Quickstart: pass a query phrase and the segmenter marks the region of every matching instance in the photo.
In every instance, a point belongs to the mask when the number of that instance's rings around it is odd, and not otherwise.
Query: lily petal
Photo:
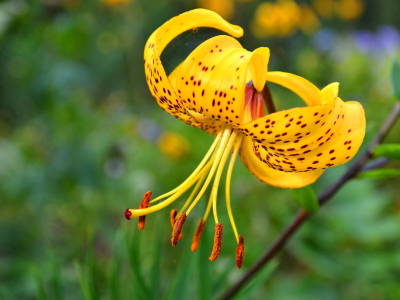
[[[321,100],[320,90],[313,84],[307,80],[299,76],[293,74],[282,72],[268,72],[267,77],[267,81],[275,83],[285,87],[291,90],[295,93],[299,95],[308,106],[314,106],[323,104]]]
[[[179,75],[174,76],[177,81],[175,85],[179,95],[182,100],[180,104],[190,111],[196,112],[214,120],[221,120],[234,126],[240,125],[243,119],[245,102],[246,75],[250,72],[254,83],[256,83],[258,88],[262,89],[264,85],[267,74],[267,66],[269,58],[269,48],[259,48],[253,52],[246,51],[233,37],[221,35],[212,38],[199,45],[187,58],[179,68]]]
[[[243,140],[240,151],[240,156],[243,163],[252,174],[256,177],[263,182],[276,187],[285,188],[300,188],[308,185],[313,183],[320,177],[324,170],[316,170],[304,173],[286,172],[279,171],[271,168],[266,164],[259,160],[259,159],[253,151],[253,145],[251,137],[245,137]]]
[[[329,84],[320,91],[322,105],[328,103],[334,99],[338,96],[339,87],[339,83],[337,82]]]
[[[170,41],[180,34],[188,30],[198,27],[212,27],[226,32],[236,37],[243,36],[243,30],[238,26],[233,25],[227,22],[214,12],[202,9],[195,9],[175,17],[165,23],[160,27],[151,35],[146,44],[144,54],[144,59],[146,80],[153,96],[162,108],[171,114],[179,118],[185,122],[192,125],[199,126],[198,122],[192,118],[180,104],[178,96],[169,81],[160,59],[161,53]]]
[[[345,163],[355,155],[361,144],[365,134],[365,115],[362,106],[357,102],[350,101],[345,103],[337,96],[333,101],[320,106],[296,108],[271,114],[240,126],[241,131],[253,138],[253,150],[258,158],[263,161],[270,167],[277,170],[289,172],[294,171],[307,171],[327,168]]]
[[[249,66],[250,68],[251,78],[253,82],[253,86],[255,87],[257,91],[261,92],[264,87],[266,80],[268,72],[268,65],[270,54],[269,48],[263,47],[262,47],[255,50],[251,58],[251,62]]]

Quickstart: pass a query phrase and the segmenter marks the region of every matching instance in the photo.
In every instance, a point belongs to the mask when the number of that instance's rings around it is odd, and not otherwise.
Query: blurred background
[[[332,82],[340,82],[340,98],[360,101],[366,110],[367,132],[364,145],[371,140],[394,103],[390,77],[392,61],[400,58],[400,2],[396,0],[279,0],[275,1],[215,0],[186,1],[168,0],[8,0],[0,3],[0,299],[215,299],[251,266],[290,220],[298,208],[290,191],[270,187],[258,181],[237,161],[232,183],[232,206],[239,230],[246,240],[246,251],[243,269],[237,270],[235,264],[236,243],[231,229],[226,225],[222,253],[216,262],[207,261],[212,247],[213,223],[209,220],[198,253],[190,252],[191,238],[198,220],[203,214],[206,200],[202,202],[185,224],[183,240],[174,248],[170,243],[169,208],[149,216],[144,231],[138,232],[136,220],[128,221],[124,218],[125,208],[138,206],[144,193],[150,189],[156,195],[169,191],[181,183],[197,165],[213,141],[212,137],[181,122],[161,110],[151,96],[144,78],[143,49],[148,36],[168,19],[187,10],[202,7],[216,11],[232,23],[244,27],[245,35],[239,40],[248,51],[264,45],[272,50],[269,69],[295,73],[308,79],[321,88]],[[238,299],[400,299],[400,192],[397,178],[388,180],[354,179],[343,188],[332,201],[307,223],[272,264],[258,276]],[[177,39],[163,59],[173,69],[174,49],[192,48],[211,32],[189,33],[190,42]],[[278,110],[303,105],[292,93],[270,84]],[[317,192],[321,191],[345,171],[351,163],[327,170],[313,186]],[[399,123],[385,141],[400,143]],[[229,221],[222,209],[220,215],[223,224]],[[183,196],[172,208],[179,208],[185,200]]]

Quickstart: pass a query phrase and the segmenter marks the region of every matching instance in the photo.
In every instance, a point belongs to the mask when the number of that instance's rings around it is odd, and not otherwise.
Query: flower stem
[[[265,85],[261,93],[266,105],[269,114],[276,112],[276,109],[273,100],[271,92],[267,83],[265,83]]]
[[[366,150],[342,176],[335,182],[327,188],[319,195],[318,200],[321,206],[328,202],[332,197],[347,181],[356,176],[367,162],[373,155],[373,149],[382,142],[397,120],[400,114],[400,100],[398,100],[391,112]],[[223,300],[231,299],[248,281],[280,252],[291,237],[312,214],[301,209],[290,223],[275,240],[269,248],[264,253],[261,257],[247,272],[242,278],[238,281],[224,294],[218,299]]]

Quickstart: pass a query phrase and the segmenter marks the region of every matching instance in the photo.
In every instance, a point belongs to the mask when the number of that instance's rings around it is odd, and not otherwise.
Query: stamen
[[[176,209],[172,209],[174,210],[171,210],[170,215],[170,220],[172,228],[173,230],[174,228],[174,226],[176,222],[176,217],[178,214],[177,210]],[[182,239],[183,238],[183,234],[181,233],[180,232],[179,239]]]
[[[195,196],[200,188],[200,187],[204,181],[207,175],[208,170],[211,168],[211,164],[209,164],[204,168],[206,169],[207,167],[207,172],[203,172],[205,173],[199,178],[197,183],[196,184],[189,197],[180,210],[178,214],[184,213],[183,212]]]
[[[145,193],[141,203],[139,206],[139,209],[144,209],[149,207],[150,200],[152,193],[153,192],[149,191]],[[145,226],[146,216],[147,215],[143,215],[138,218],[138,226],[139,230],[143,230]],[[126,213],[127,215],[127,212]]]
[[[198,223],[192,242],[191,247],[191,251],[194,252],[198,249],[199,242],[206,224],[203,220],[202,218],[201,218]]]
[[[161,202],[146,209],[129,209],[129,218],[137,217],[149,214],[157,211],[167,206],[173,202],[189,189],[203,174],[209,172],[206,182],[198,195],[191,205],[188,210],[190,213],[190,211],[198,201],[204,193],[215,171],[216,162],[219,162],[220,157],[219,153],[222,152],[221,147],[222,143],[225,147],[228,136],[230,136],[226,133],[231,131],[230,126],[228,130],[225,128],[229,126],[223,126],[215,139],[213,144],[204,158],[200,164],[184,183],[179,186],[173,190],[153,200],[152,202],[173,194],[167,199]],[[218,149],[215,155],[213,155],[205,167],[204,165],[210,157],[214,150],[217,145],[219,145]],[[211,168],[211,171],[208,169]],[[188,211],[186,214],[188,215]]]
[[[217,197],[219,184],[223,169],[224,169],[227,159],[236,140],[237,136],[237,132],[233,131],[224,150],[223,154],[219,163],[217,171],[215,177],[211,193],[213,208],[213,212],[214,218],[216,223],[219,223],[217,213]]]
[[[213,143],[206,154],[203,159],[195,170],[184,182],[174,189],[152,200],[151,203],[158,201],[171,195],[175,193],[181,189],[186,183],[191,182],[194,178],[202,169],[210,157],[213,153],[216,147],[220,141],[222,135],[224,131],[224,126],[218,133]]]
[[[206,210],[203,217],[204,222],[206,221],[211,210],[212,204],[213,203],[211,195],[210,194],[209,200],[207,205]]]
[[[228,127],[224,129],[224,132],[222,136],[221,141],[218,146],[218,147],[211,170],[209,172],[206,180],[201,190],[188,209],[186,213],[188,215],[203,195],[209,184],[214,174],[222,156],[232,130],[230,126],[226,126]]]
[[[219,224],[216,224],[215,228],[214,243],[211,255],[209,258],[210,261],[214,261],[217,259],[221,249],[222,244],[222,240],[223,230],[222,223],[217,223]]]
[[[170,212],[170,220],[172,228],[173,230],[174,228],[174,227],[176,220],[177,213],[178,213],[176,209],[172,209]]]
[[[240,135],[237,140],[230,160],[228,168],[226,177],[225,192],[226,205],[228,214],[233,231],[237,242],[239,243],[238,233],[237,230],[233,216],[232,210],[231,207],[231,199],[230,195],[231,185],[231,178],[236,158],[239,151],[240,147],[243,137],[243,135]]]
[[[171,242],[173,246],[176,246],[179,238],[180,238],[181,233],[183,225],[186,219],[186,214],[184,213],[185,214],[181,214],[177,219],[174,225],[174,226],[172,234]]]
[[[236,251],[236,264],[237,268],[241,268],[243,263],[244,249],[244,240],[243,236],[239,235],[239,242]]]

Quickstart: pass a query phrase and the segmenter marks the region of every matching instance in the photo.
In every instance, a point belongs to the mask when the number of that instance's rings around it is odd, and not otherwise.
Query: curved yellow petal
[[[322,105],[328,103],[334,99],[338,96],[339,87],[339,83],[337,82],[329,84],[320,91]]]
[[[365,133],[365,115],[362,106],[357,102],[350,101],[345,103],[338,97],[324,105],[320,106],[296,108],[271,114],[248,123],[239,127],[245,134],[252,137],[255,141],[254,151],[258,157],[263,160],[272,168],[283,171],[307,171],[326,168],[342,164],[351,159],[357,152],[363,140]]]
[[[231,24],[223,19],[220,15],[212,11],[204,9],[195,9],[181,14],[171,19],[158,28],[158,32],[156,38],[156,46],[160,55],[169,42],[185,31],[199,27],[206,27],[215,28],[225,32],[237,38],[243,36],[243,29],[236,25]]]
[[[232,37],[220,35],[212,38],[199,45],[185,60],[179,67],[179,74],[173,74],[177,81],[174,84],[181,100],[181,105],[187,109],[198,113],[202,115],[206,118],[223,121],[234,126],[240,125],[244,116],[246,76],[250,71],[252,78],[260,87],[264,85],[267,71],[267,67],[269,56],[269,50],[266,48],[260,48],[253,52],[243,49],[239,42]]]
[[[224,20],[217,14],[211,11],[200,9],[195,9],[175,17],[165,23],[154,32],[149,38],[146,44],[144,54],[144,60],[146,80],[148,84],[151,93],[161,107],[169,113],[179,118],[189,124],[195,124],[197,121],[192,118],[180,104],[178,95],[171,84],[168,79],[160,58],[162,52],[168,43],[177,36],[182,33],[193,28],[200,27],[212,27],[226,32],[236,37],[242,36],[243,31],[240,27],[230,24]]]
[[[249,137],[245,137],[243,140],[240,151],[240,156],[243,163],[252,174],[256,177],[263,182],[276,187],[283,188],[300,188],[308,185],[313,183],[320,177],[324,170],[321,169],[308,172],[294,173],[296,172],[285,172],[276,170],[271,168],[265,163],[261,161],[256,155],[253,150],[253,140]]]
[[[299,95],[308,106],[314,106],[323,104],[321,101],[320,90],[313,84],[307,80],[299,76],[293,74],[282,72],[268,72],[267,77],[267,81],[275,83],[285,87],[291,90],[295,93]]]
[[[263,47],[257,49],[253,52],[249,66],[250,74],[251,72],[251,78],[253,82],[253,85],[257,91],[261,92],[263,89],[266,81],[268,70],[268,65],[270,54],[269,48]]]

